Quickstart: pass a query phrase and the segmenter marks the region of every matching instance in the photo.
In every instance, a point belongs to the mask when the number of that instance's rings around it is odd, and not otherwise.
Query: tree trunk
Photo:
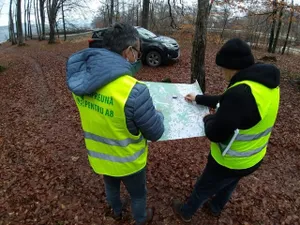
[[[209,4],[208,15],[209,16],[214,2],[214,0],[211,0],[211,3]]]
[[[260,23],[260,19],[259,17],[257,23],[256,21],[256,26],[254,36],[254,40],[250,42],[253,42],[253,47],[255,42],[255,47],[259,46],[258,45],[258,41],[260,34],[260,32],[259,27],[260,29],[259,25]]]
[[[122,18],[123,18],[122,22],[125,22],[125,2],[124,1],[126,0],[123,0],[122,3]]]
[[[56,20],[57,12],[59,8],[59,0],[47,0],[47,8],[50,31],[49,34],[49,39],[48,43],[51,44],[55,43],[55,32]]]
[[[180,0],[181,8],[181,16],[185,17],[183,16],[185,16],[184,9],[184,5],[182,1],[183,0]]]
[[[64,7],[64,1],[61,2],[62,12],[62,16],[63,24],[64,36],[64,40],[65,42],[67,38],[66,33],[65,18],[64,10],[63,5]]]
[[[265,45],[267,50],[268,46],[268,39],[267,35],[268,31],[268,24],[266,20],[266,27],[265,25],[266,29],[266,31],[265,29],[263,40],[264,40],[263,42]]]
[[[224,15],[225,19],[224,17],[224,22],[222,30],[220,37],[221,41],[223,38],[224,31],[228,21],[228,11],[226,7],[224,10]]]
[[[110,5],[110,11],[109,20],[109,24],[112,25],[113,24],[114,10],[114,0],[111,0]]]
[[[151,25],[151,29],[155,26],[156,26],[154,18],[154,7],[152,2],[150,5],[150,10],[149,14],[150,12]]]
[[[168,0],[169,12],[169,16],[171,20],[170,26],[173,28],[176,28],[177,27],[172,14],[172,8],[170,2],[170,0]]]
[[[39,0],[39,5],[40,3],[39,7],[41,8],[39,8],[40,12],[41,24],[42,29],[41,27],[41,39],[44,40],[45,40],[45,0]]]
[[[10,0],[9,16],[9,32],[10,40],[12,44],[13,45],[17,44],[16,37],[15,38],[14,23],[12,10],[12,6],[13,0]]]
[[[277,45],[278,40],[280,33],[281,26],[282,24],[282,19],[284,6],[283,2],[284,4],[284,0],[282,0],[281,5],[280,13],[279,18],[277,29],[276,34],[272,48],[272,53],[276,53],[275,52]]]
[[[248,32],[247,37],[247,41],[251,42],[250,43],[250,47],[252,47],[252,43],[254,34],[256,32],[251,28],[253,27],[253,23],[254,23],[252,18],[250,18],[249,23],[251,25],[246,28],[247,32],[248,30],[247,34]]]
[[[203,93],[205,93],[205,56],[206,44],[207,24],[208,18],[209,0],[198,0],[198,9],[196,23],[196,28],[195,35],[193,43],[192,59],[191,68],[192,75],[191,78],[191,82],[194,82],[195,78],[197,80],[201,88]]]
[[[37,0],[33,0],[34,6],[35,21],[36,29],[38,35],[39,37],[39,28],[37,22]]]
[[[107,17],[106,18],[106,13],[105,6],[102,6],[103,22],[103,25],[106,25]],[[101,28],[101,25],[100,26]],[[97,27],[98,27],[98,26],[97,25]]]
[[[132,7],[130,12],[131,16],[130,15],[131,19],[131,25],[134,26],[136,21],[135,20],[135,2],[133,1]]]
[[[143,0],[143,4],[142,17],[142,27],[145,27],[143,28],[148,29],[149,17],[149,8],[150,0]]]
[[[30,14],[31,10],[32,0],[28,0],[27,9],[27,20],[28,24],[27,22],[28,26],[27,24],[28,28],[27,28],[28,30],[28,35],[32,40],[32,30],[31,25]]]
[[[16,41],[18,41],[18,33],[17,20],[16,5],[15,3],[15,8],[13,12],[14,19],[15,23],[15,25],[16,33],[15,31],[16,37]],[[15,2],[16,4],[16,1]]]
[[[272,50],[273,43],[274,37],[275,28],[276,24],[277,10],[277,0],[274,0],[273,3],[273,14],[272,12],[273,19],[270,35],[269,41],[268,52],[271,52]]]
[[[27,41],[27,25],[26,20],[27,22],[26,17],[27,13],[26,4],[26,0],[24,0],[24,33],[25,41]]]
[[[288,29],[285,41],[284,46],[282,50],[282,55],[284,54],[288,41],[291,27],[294,13],[294,1],[292,0],[291,7],[291,12],[290,16],[289,21]]]
[[[262,27],[261,25],[258,29],[258,34],[256,40],[255,47],[257,48],[261,47],[259,46],[259,42],[261,35],[262,31]]]
[[[39,7],[39,0],[35,0],[35,14],[36,22],[35,20],[36,26],[38,37],[38,38],[41,42],[42,38],[41,29],[40,22]]]
[[[18,41],[18,45],[20,46],[24,45],[24,39],[22,25],[22,21],[21,4],[21,0],[17,0],[17,6],[16,4],[17,12],[17,29]]]
[[[58,23],[56,21],[55,25],[57,37],[59,40],[60,38],[58,26]]]
[[[136,22],[136,26],[139,26],[139,2],[137,5],[137,10],[136,14],[137,18]]]
[[[55,43],[55,29],[56,21],[53,19],[50,20],[49,18],[50,31],[49,35],[49,39],[48,43],[51,44]]]
[[[107,12],[108,22],[107,26],[111,25],[110,24],[110,8],[109,4],[106,4],[106,6],[107,10],[106,8]]]
[[[120,18],[120,13],[119,8],[120,10],[119,4],[119,0],[117,0],[116,3],[116,14],[115,18],[116,22],[119,22]]]

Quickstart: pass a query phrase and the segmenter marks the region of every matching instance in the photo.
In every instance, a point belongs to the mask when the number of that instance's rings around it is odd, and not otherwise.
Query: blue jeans
[[[230,198],[232,193],[235,189],[238,183],[242,176],[238,175],[234,176],[230,175],[227,176],[226,173],[221,173],[208,163],[205,168],[202,174],[198,180],[195,185],[192,193],[185,204],[182,206],[181,211],[185,218],[189,218],[193,216],[199,207],[201,207],[209,198],[213,198],[210,203],[211,210],[215,213],[220,213]]]
[[[122,177],[118,177],[104,176],[105,189],[106,193],[107,203],[111,206],[113,210],[115,215],[120,215],[122,212],[122,205],[120,197],[120,185],[122,181],[130,195],[131,199],[131,206],[134,218],[137,223],[141,223],[145,221],[147,216],[146,209],[146,196],[147,192],[146,187],[146,167],[140,171],[134,174],[128,176]]]

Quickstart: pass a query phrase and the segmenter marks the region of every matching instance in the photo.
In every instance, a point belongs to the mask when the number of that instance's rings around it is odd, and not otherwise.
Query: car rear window
[[[101,37],[103,32],[101,31],[97,31],[99,32],[94,32],[92,36],[92,38],[97,38]]]

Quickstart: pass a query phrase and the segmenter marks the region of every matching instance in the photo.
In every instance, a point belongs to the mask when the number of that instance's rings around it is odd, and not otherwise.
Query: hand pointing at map
[[[191,93],[185,96],[185,100],[189,102],[195,101],[196,95],[195,95]]]

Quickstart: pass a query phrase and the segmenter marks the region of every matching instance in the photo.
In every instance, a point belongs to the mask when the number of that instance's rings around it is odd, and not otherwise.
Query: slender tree
[[[26,20],[27,15],[26,0],[24,0],[24,33],[25,41],[27,41],[27,18]]]
[[[211,0],[210,5],[209,3],[209,8],[208,12],[209,16],[214,2],[214,0]]]
[[[64,36],[64,40],[65,42],[67,38],[66,33],[66,28],[65,17],[64,6],[64,2],[66,1],[62,1],[61,4],[62,15],[63,25]]]
[[[168,0],[169,14],[169,16],[171,20],[170,26],[173,28],[177,28],[177,26],[174,19],[172,12],[172,7],[170,3],[170,0]]]
[[[119,0],[116,0],[116,9],[115,18],[116,22],[119,22],[120,18],[120,9]]]
[[[191,79],[192,83],[196,78],[204,94],[205,90],[205,58],[206,42],[207,26],[208,16],[209,4],[209,0],[198,0],[198,9],[196,23],[196,27],[194,39],[193,44],[192,58],[191,73]]]
[[[42,33],[40,23],[39,7],[40,6],[39,4],[39,0],[34,0],[34,4],[35,20],[36,28],[38,36],[38,40],[42,40]]]
[[[111,25],[110,20],[111,20],[110,13],[110,6],[108,2],[106,4],[107,16],[108,20],[107,25]]]
[[[125,21],[125,15],[126,17],[125,12],[125,0],[123,0],[122,3],[122,17],[124,23]]]
[[[24,39],[23,32],[22,19],[21,4],[21,0],[17,0],[16,2],[17,18],[17,31],[18,41],[18,45],[20,46],[24,45]]]
[[[114,0],[110,0],[110,11],[109,20],[109,24],[112,25],[113,24],[114,12]]]
[[[47,9],[49,24],[50,28],[49,37],[49,44],[55,43],[55,30],[57,14],[58,11],[60,6],[60,1],[58,0],[47,0]]]
[[[147,29],[148,29],[149,21],[149,8],[150,0],[143,0],[143,4],[142,17],[142,27],[146,28]]]
[[[27,23],[28,29],[27,27],[28,32],[28,36],[32,39],[32,33],[31,22],[31,18],[30,20],[31,16],[31,12],[32,0],[28,0],[27,3]]]
[[[136,12],[136,17],[137,17],[136,21],[136,25],[139,26],[139,10],[140,2],[137,3]]]
[[[276,34],[272,48],[272,53],[275,53],[279,37],[282,24],[282,20],[284,7],[284,0],[282,0],[280,6],[281,4],[280,10],[278,23],[277,28]]]
[[[288,29],[286,37],[283,48],[282,49],[282,54],[284,54],[288,41],[291,28],[294,14],[294,0],[292,0],[291,6],[291,10],[290,14],[289,21]]]
[[[271,28],[269,41],[268,52],[271,52],[272,50],[273,43],[274,39],[274,35],[276,23],[277,13],[277,0],[273,0],[273,6],[272,21],[272,26]]]
[[[0,2],[0,14],[1,14],[4,4],[3,2]]]
[[[13,10],[13,0],[10,0],[9,15],[9,32],[10,40],[12,44],[13,45],[17,44],[17,40],[16,39],[14,25]]]
[[[223,38],[224,30],[225,30],[230,14],[229,6],[228,1],[229,0],[225,1],[224,0],[223,7],[223,24],[222,31],[220,37],[222,40]]]
[[[41,25],[41,39],[44,40],[45,40],[45,4],[46,0],[39,0],[39,9],[40,13]]]

